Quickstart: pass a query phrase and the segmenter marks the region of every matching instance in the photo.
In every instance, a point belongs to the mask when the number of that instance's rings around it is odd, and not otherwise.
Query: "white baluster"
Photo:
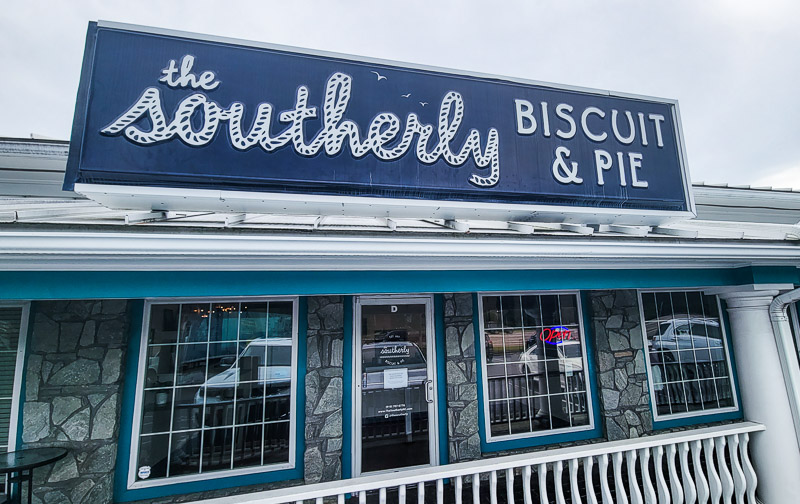
[[[456,504],[462,504],[462,489],[463,485],[462,476],[457,476],[455,484],[455,500]]]
[[[715,442],[717,459],[723,493],[722,500],[723,504],[730,504],[732,501],[732,497],[734,492],[733,483],[733,479],[725,460],[725,451],[726,441],[724,437],[716,437]]]
[[[366,502],[366,491],[362,491],[360,492],[359,493],[359,503],[361,504],[365,504]]]
[[[387,488],[383,487],[379,489],[379,504],[386,504],[386,489]]]
[[[711,504],[719,504],[722,494],[722,485],[716,469],[716,464],[714,458],[714,440],[710,438],[703,440],[703,444],[706,464],[708,475]]]
[[[424,504],[425,497],[425,493],[424,482],[420,481],[417,485],[418,504]]]
[[[532,470],[530,464],[523,467],[522,477],[523,485],[523,492],[524,504],[532,504],[531,483]]]
[[[514,470],[515,469],[511,468],[506,470],[506,484],[507,504],[514,504],[513,486],[514,484]]]
[[[539,464],[537,468],[538,481],[539,483],[540,504],[549,504],[546,486],[547,470],[547,464]]]
[[[583,457],[583,466],[585,481],[585,488],[587,499],[587,504],[598,504],[598,502],[593,483],[593,469],[594,461],[593,457]]]
[[[669,444],[666,449],[671,495],[674,504],[683,504],[684,500],[684,494],[678,475],[675,464],[675,459],[676,449],[674,444]]]
[[[689,447],[687,442],[683,442],[678,447],[681,472],[685,503],[688,504],[696,504],[697,492],[690,470],[688,458]]]
[[[578,484],[578,459],[570,459],[568,463],[570,476],[571,504],[582,504],[582,501],[580,497],[580,492]]]
[[[303,500],[299,500],[294,503],[296,504],[304,504],[304,501]]]
[[[438,504],[443,504],[444,491],[443,490],[443,479],[442,478],[436,480],[437,503]]]
[[[614,473],[616,504],[628,504],[628,498],[622,478],[622,452],[615,452],[612,456]]]
[[[642,484],[644,492],[644,499],[646,504],[657,504],[657,496],[651,478],[649,466],[651,454],[648,448],[639,449],[639,458],[641,471],[643,480]]]
[[[406,486],[404,485],[400,485],[398,489],[398,504],[405,504],[406,502]]]
[[[481,474],[477,473],[472,475],[472,492],[473,504],[480,504],[480,475]]]
[[[749,504],[756,502],[755,493],[757,482],[757,477],[749,457],[748,447],[749,441],[749,433],[743,433],[739,444],[741,459],[743,463],[743,469],[746,482],[747,500]]]
[[[739,439],[737,435],[731,435],[727,437],[728,447],[728,452],[731,463],[733,480],[734,482],[734,491],[737,504],[744,504],[744,498],[746,487],[746,483],[744,473],[739,458]]]
[[[666,481],[663,468],[663,459],[664,453],[663,446],[660,445],[655,448],[656,452],[655,463],[656,485],[658,493],[658,500],[659,504],[669,504],[671,501],[669,490]]]
[[[601,492],[603,504],[615,504],[609,487],[608,470],[608,454],[604,454],[599,457],[599,476],[601,484]]]
[[[491,504],[497,504],[497,476],[496,471],[491,471],[490,476],[490,500]]]
[[[563,490],[563,465],[562,461],[557,461],[554,465],[554,484],[557,504],[566,504],[566,502]]]
[[[345,494],[339,494],[337,498],[337,504],[345,504]]]
[[[697,500],[698,504],[707,504],[710,494],[708,482],[702,468],[701,457],[701,450],[702,448],[701,441],[697,440],[691,443],[691,450],[694,469],[695,482],[695,486],[697,493]]]
[[[643,500],[636,474],[636,465],[637,455],[636,450],[628,450],[625,455],[628,473],[628,488],[632,504],[643,504]]]
[[[323,504],[323,500],[325,500],[321,497],[320,497],[315,500],[315,503],[318,504]]]

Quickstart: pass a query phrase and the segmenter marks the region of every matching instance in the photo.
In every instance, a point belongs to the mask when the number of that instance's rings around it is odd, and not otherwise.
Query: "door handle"
[[[432,403],[434,402],[433,395],[434,389],[433,384],[433,380],[429,379],[425,381],[425,398],[427,403]]]

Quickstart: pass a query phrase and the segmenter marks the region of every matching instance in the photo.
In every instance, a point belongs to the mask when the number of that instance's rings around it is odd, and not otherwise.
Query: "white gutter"
[[[350,270],[475,269],[617,268],[722,268],[769,265],[796,267],[800,262],[800,246],[788,242],[783,244],[736,241],[652,240],[565,238],[559,237],[512,239],[456,237],[452,238],[408,236],[358,236],[291,234],[268,235],[179,233],[33,232],[0,232],[0,270],[194,270],[213,268],[232,270],[315,270],[346,269]]]
[[[800,447],[800,368],[797,357],[797,351],[793,340],[788,313],[788,306],[792,303],[800,300],[800,289],[795,289],[778,296],[770,303],[769,311],[780,359],[788,396],[793,417],[797,441]]]

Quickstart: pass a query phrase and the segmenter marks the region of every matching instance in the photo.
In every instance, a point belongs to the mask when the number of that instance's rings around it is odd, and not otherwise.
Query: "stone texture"
[[[35,315],[25,378],[26,400],[23,409],[23,441],[25,447],[62,446],[70,449],[70,455],[51,467],[35,470],[32,501],[39,503],[111,503],[118,437],[119,399],[125,354],[129,331],[128,302],[124,300],[102,301],[76,300],[68,301],[36,302],[32,308]]]
[[[473,300],[471,294],[444,294],[444,323],[446,343],[447,414],[448,426],[448,440],[449,458],[452,463],[478,459],[481,457],[478,423],[477,378],[475,352],[475,335],[472,323],[473,313]]]
[[[341,478],[341,464],[343,433],[342,416],[343,378],[342,380],[344,313],[343,297],[338,296],[317,296],[308,298],[307,333],[306,346],[307,350],[306,369],[306,412],[304,466],[304,477],[307,484],[337,480]]]
[[[606,438],[610,440],[616,440],[637,437],[652,432],[652,415],[650,411],[645,362],[638,302],[636,292],[632,290],[616,290],[612,291],[591,291],[589,295],[592,309],[592,331],[595,338],[595,348],[599,371],[599,379],[601,388],[600,403]]]

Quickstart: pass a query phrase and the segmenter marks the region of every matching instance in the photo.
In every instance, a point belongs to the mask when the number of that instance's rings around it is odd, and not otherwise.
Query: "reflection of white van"
[[[524,363],[528,369],[529,373],[535,375],[543,374],[545,371],[545,366],[543,358],[538,355],[539,351],[539,345],[546,345],[546,358],[551,360],[557,358],[559,373],[583,371],[583,356],[580,341],[565,340],[557,344],[550,344],[542,342],[538,342],[521,354],[520,361]]]
[[[207,391],[205,403],[222,402],[232,399],[237,382],[256,382],[260,385],[267,385],[272,391],[268,390],[267,395],[288,395],[291,382],[291,370],[292,342],[291,338],[261,338],[251,341],[229,368],[211,377],[199,387],[196,397],[197,402],[203,402],[203,390]]]

